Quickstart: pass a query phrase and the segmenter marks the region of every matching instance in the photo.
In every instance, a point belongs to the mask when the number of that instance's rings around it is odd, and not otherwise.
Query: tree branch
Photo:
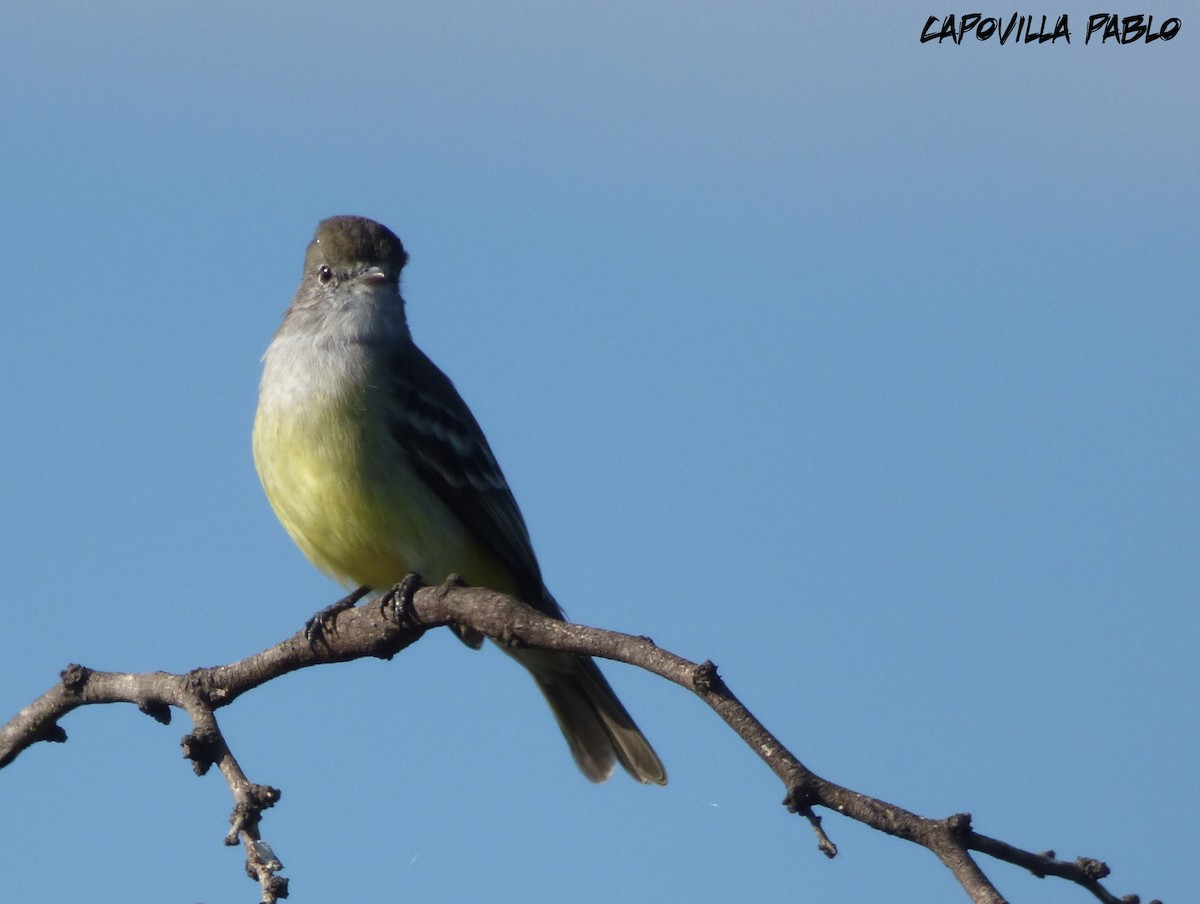
[[[554,620],[510,596],[449,582],[411,592],[411,585],[354,608],[362,593],[353,594],[316,617],[305,629],[278,644],[235,663],[178,674],[160,672],[136,674],[101,672],[73,664],[61,673],[61,681],[0,728],[0,769],[10,764],[18,754],[39,741],[65,742],[67,736],[58,721],[79,706],[102,703],[131,702],[160,722],[169,724],[172,706],[187,713],[194,728],[183,740],[184,753],[201,776],[216,764],[231,790],[235,802],[226,844],[244,844],[248,873],[259,883],[264,904],[288,897],[287,880],[277,874],[283,866],[259,833],[263,811],[280,799],[279,790],[251,782],[241,770],[217,723],[215,712],[259,685],[301,668],[368,657],[388,659],[419,639],[430,628],[451,624],[465,625],[507,646],[523,646],[601,657],[637,666],[688,689],[714,710],[780,779],[786,790],[784,806],[807,819],[816,834],[819,851],[832,858],[838,852],[813,808],[822,807],[931,850],[951,871],[975,904],[1003,904],[1003,897],[971,856],[974,851],[1020,867],[1039,877],[1055,876],[1078,884],[1106,904],[1139,904],[1137,896],[1115,897],[1100,884],[1110,871],[1104,863],[1083,857],[1071,862],[1057,860],[1053,852],[1033,853],[974,832],[968,813],[934,820],[830,782],[811,771],[753,716],[726,685],[712,662],[694,663],[659,647],[647,638]]]

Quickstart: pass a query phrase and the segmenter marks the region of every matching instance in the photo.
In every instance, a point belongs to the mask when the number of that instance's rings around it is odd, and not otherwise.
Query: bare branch
[[[161,672],[137,674],[98,672],[74,664],[63,671],[60,682],[0,727],[0,769],[37,741],[66,741],[59,720],[79,706],[101,703],[130,702],[165,725],[173,707],[185,711],[193,723],[193,731],[183,739],[184,752],[199,775],[217,765],[235,798],[227,844],[242,842],[247,854],[247,872],[259,883],[265,904],[287,897],[287,880],[276,874],[283,867],[259,832],[262,813],[280,799],[279,790],[251,782],[240,768],[220,730],[214,712],[263,683],[304,667],[368,657],[391,658],[435,626],[464,625],[503,644],[595,656],[635,665],[688,689],[714,710],[777,776],[786,788],[785,807],[807,819],[816,834],[819,851],[831,858],[838,853],[813,808],[822,807],[931,850],[951,871],[972,900],[978,904],[1003,904],[1004,899],[970,854],[974,851],[1019,866],[1040,877],[1054,876],[1078,884],[1106,904],[1139,904],[1137,896],[1115,897],[1099,883],[1110,872],[1104,863],[1083,857],[1071,862],[1057,860],[1053,852],[1033,853],[974,832],[968,813],[934,820],[830,782],[811,771],[753,716],[729,689],[712,662],[694,663],[661,648],[648,638],[568,623],[543,615],[513,597],[453,582],[414,591],[412,581],[360,606],[353,606],[364,595],[357,591],[324,611],[291,638],[238,662],[179,675]]]

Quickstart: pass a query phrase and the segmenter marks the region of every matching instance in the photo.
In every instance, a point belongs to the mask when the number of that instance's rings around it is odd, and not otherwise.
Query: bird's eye
[[[333,271],[328,265],[324,265],[319,268],[317,276],[320,283],[327,284],[333,279]]]

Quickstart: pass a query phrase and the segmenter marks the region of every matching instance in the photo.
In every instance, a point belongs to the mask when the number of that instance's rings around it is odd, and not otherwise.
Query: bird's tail
[[[667,784],[666,772],[658,757],[591,658],[527,649],[510,650],[530,672],[547,700],[577,764],[587,778],[595,782],[604,782],[611,774],[617,761],[633,778],[642,783]]]

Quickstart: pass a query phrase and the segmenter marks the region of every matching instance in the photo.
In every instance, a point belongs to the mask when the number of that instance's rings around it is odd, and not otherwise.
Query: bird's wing
[[[417,346],[411,345],[389,363],[390,432],[426,483],[471,532],[512,572],[522,597],[532,605],[543,609],[544,590],[540,571],[521,512],[478,423],[448,377]]]

